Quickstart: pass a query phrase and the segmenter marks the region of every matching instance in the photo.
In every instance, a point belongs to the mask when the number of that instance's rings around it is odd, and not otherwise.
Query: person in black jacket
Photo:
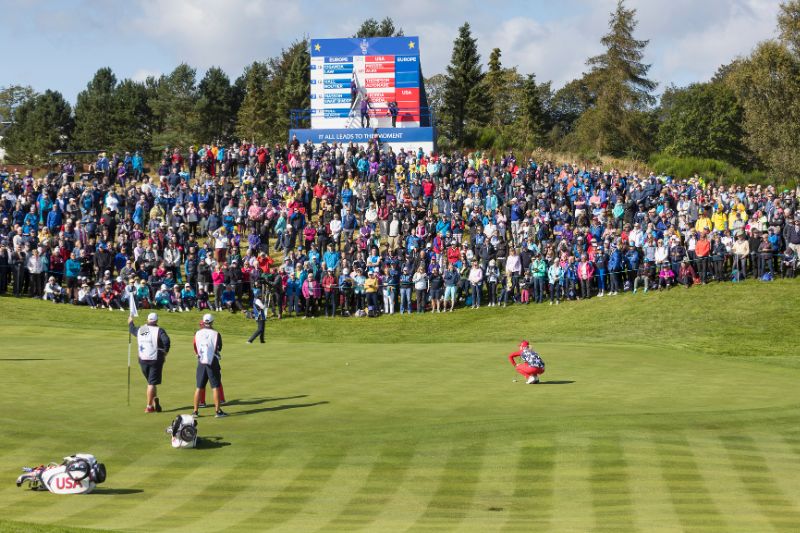
[[[4,242],[0,242],[0,295],[4,295],[7,291],[10,268],[10,256],[8,248]]]

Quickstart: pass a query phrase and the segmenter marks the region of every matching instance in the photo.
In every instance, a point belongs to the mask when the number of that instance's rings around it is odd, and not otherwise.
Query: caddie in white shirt
[[[158,317],[156,313],[150,313],[147,318],[147,324],[137,328],[134,323],[133,316],[129,317],[129,330],[131,334],[136,336],[138,345],[138,358],[142,372],[147,381],[147,402],[146,413],[161,412],[162,408],[157,395],[157,385],[161,385],[163,367],[166,356],[170,349],[170,340],[165,330],[158,326]]]
[[[215,408],[215,417],[220,418],[228,415],[220,409],[220,399],[219,390],[221,383],[221,370],[219,360],[221,359],[222,339],[221,334],[212,328],[214,319],[211,314],[205,314],[200,324],[201,328],[194,335],[194,350],[198,360],[196,376],[196,390],[194,396],[194,407],[193,416],[200,416],[198,412],[201,392],[209,382],[212,389]]]

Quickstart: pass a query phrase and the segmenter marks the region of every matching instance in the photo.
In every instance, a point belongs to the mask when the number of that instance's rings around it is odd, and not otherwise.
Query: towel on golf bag
[[[178,415],[166,431],[171,437],[171,444],[173,448],[195,448],[197,443],[197,422],[192,415]]]
[[[33,468],[23,467],[25,473],[18,477],[16,483],[18,487],[27,482],[31,490],[48,490],[56,494],[87,494],[92,492],[98,483],[103,483],[106,478],[106,469],[104,464],[97,461],[93,454],[77,453],[71,456],[65,457],[63,463],[59,464],[52,463]]]

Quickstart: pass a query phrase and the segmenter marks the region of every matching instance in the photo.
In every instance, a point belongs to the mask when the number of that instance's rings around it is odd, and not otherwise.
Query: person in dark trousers
[[[265,311],[266,307],[260,297],[262,292],[257,288],[253,288],[253,317],[257,324],[257,329],[251,336],[247,342],[250,344],[259,336],[261,344],[265,343],[264,336],[265,324],[266,316]]]
[[[395,128],[398,114],[398,105],[396,101],[393,101],[388,103],[388,112],[391,118],[391,123],[393,128]]]
[[[363,99],[361,100],[360,105],[361,127],[364,128],[370,128],[370,121],[369,112],[370,106],[369,97],[365,95]]]
[[[147,405],[144,413],[161,412],[162,408],[157,395],[157,386],[161,384],[164,364],[167,354],[170,349],[170,338],[164,329],[158,326],[158,314],[150,313],[147,318],[147,324],[136,328],[132,315],[128,320],[130,333],[136,336],[138,347],[138,358],[142,372],[148,384],[147,389]]]
[[[201,393],[209,382],[212,388],[215,407],[215,417],[220,418],[228,415],[220,407],[221,371],[220,364],[222,344],[222,338],[220,333],[213,329],[214,317],[210,314],[205,314],[200,324],[201,328],[195,333],[193,345],[198,361],[196,376],[196,383],[197,387],[194,395],[193,410],[193,417],[199,417],[198,407],[201,402]]]

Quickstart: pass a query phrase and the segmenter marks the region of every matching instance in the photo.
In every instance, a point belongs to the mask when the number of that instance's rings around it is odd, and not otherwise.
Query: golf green
[[[800,531],[800,335],[800,282],[775,281],[622,296],[559,305],[457,311],[446,315],[268,321],[266,345],[244,343],[254,324],[240,316],[218,315],[217,328],[224,336],[222,367],[229,417],[215,420],[212,408],[202,410],[197,429],[205,445],[195,450],[172,450],[165,429],[177,413],[191,413],[195,360],[190,343],[200,313],[161,314],[173,342],[159,394],[166,413],[144,414],[144,382],[133,355],[131,404],[126,406],[127,315],[11,298],[0,299],[0,371],[3,377],[0,419],[0,531],[56,531],[66,527],[134,531],[591,531]],[[91,452],[108,466],[108,480],[88,496],[59,496],[14,487],[19,468],[53,461],[75,452]],[[526,385],[506,359],[523,337],[529,339],[548,365],[540,385]]]

